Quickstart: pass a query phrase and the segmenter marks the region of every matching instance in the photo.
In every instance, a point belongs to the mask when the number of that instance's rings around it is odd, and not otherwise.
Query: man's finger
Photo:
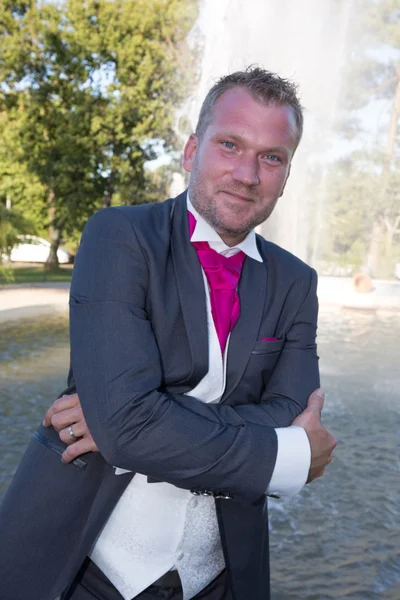
[[[313,392],[312,393],[309,397],[307,405],[307,409],[313,411],[318,411],[320,414],[322,410],[324,405],[325,393],[320,387]]]
[[[69,445],[76,443],[77,439],[85,435],[89,435],[88,429],[85,420],[72,423],[71,427],[74,434],[74,438],[69,432],[69,428],[71,421],[69,421],[65,428],[59,431],[59,436],[62,442]]]
[[[83,416],[81,409],[78,406],[55,413],[51,418],[51,423],[58,432],[72,424],[82,420]]]
[[[61,459],[65,463],[69,463],[79,456],[85,453],[94,451],[97,449],[92,438],[83,438],[70,445],[63,453]]]
[[[77,394],[73,394],[71,395],[65,395],[57,399],[46,413],[43,421],[43,425],[47,427],[51,425],[51,420],[53,415],[61,411],[69,409],[79,405],[79,398]]]
[[[323,468],[318,471],[316,471],[310,472],[309,476],[306,483],[310,483],[316,479],[323,476],[325,471],[325,468]]]

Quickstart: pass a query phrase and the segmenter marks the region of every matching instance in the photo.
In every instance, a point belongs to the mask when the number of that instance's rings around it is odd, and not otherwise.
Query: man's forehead
[[[237,86],[225,91],[216,101],[213,113],[212,118],[209,124],[210,132],[221,127],[224,128],[231,126],[240,125],[244,122],[249,123],[254,123],[263,128],[272,124],[285,129],[289,124],[290,134],[297,138],[297,125],[295,112],[292,106],[275,102],[266,102],[259,98],[255,98],[247,89],[242,86]]]
[[[244,87],[238,85],[223,92],[218,98],[215,103],[214,110],[214,114],[226,114],[228,110],[230,112],[244,110],[251,106],[255,108],[259,108],[264,111],[276,111],[276,109],[286,112],[290,118],[292,118],[295,123],[295,112],[292,106],[285,104],[281,104],[277,101],[272,100],[268,101],[254,95]]]

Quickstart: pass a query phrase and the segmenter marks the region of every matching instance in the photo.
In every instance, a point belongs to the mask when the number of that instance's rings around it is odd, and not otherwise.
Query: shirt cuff
[[[275,467],[271,479],[267,489],[267,494],[273,497],[290,498],[299,492],[307,481],[309,471],[311,462],[311,452],[310,445],[306,431],[301,427],[292,425],[286,428],[276,428],[275,430],[277,435],[278,449]]]

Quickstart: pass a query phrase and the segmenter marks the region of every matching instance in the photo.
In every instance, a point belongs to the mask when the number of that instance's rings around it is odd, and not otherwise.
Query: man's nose
[[[256,157],[240,157],[234,168],[232,172],[232,176],[234,180],[243,184],[247,186],[257,186],[260,182],[258,170],[259,165]]]

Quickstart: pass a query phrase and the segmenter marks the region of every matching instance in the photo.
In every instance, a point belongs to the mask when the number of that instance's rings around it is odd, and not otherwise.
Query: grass
[[[51,270],[46,270],[43,265],[34,265],[30,266],[24,265],[12,265],[5,268],[0,268],[0,284],[20,284],[24,283],[28,284],[46,282],[68,282],[71,280],[72,272],[72,265],[65,265],[61,266],[57,269]]]

